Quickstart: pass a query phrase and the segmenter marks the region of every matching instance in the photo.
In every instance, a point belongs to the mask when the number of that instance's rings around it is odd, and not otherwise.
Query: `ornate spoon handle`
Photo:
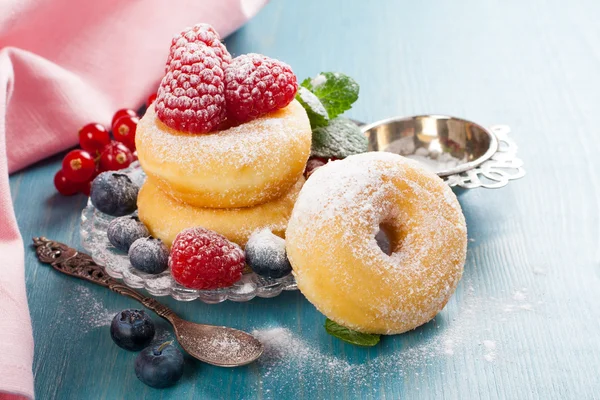
[[[96,264],[90,256],[73,249],[62,243],[50,240],[44,237],[32,238],[38,259],[42,262],[49,264],[56,270],[62,273],[92,282],[105,287],[117,293],[135,299],[154,312],[172,323],[178,318],[174,312],[154,299],[143,295],[135,290],[121,283],[108,275],[102,266]]]

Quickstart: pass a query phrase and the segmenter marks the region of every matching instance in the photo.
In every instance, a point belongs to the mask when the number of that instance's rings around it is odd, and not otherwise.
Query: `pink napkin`
[[[24,282],[23,245],[13,212],[7,175],[77,143],[77,130],[89,121],[108,125],[114,112],[123,107],[137,108],[155,91],[162,76],[171,37],[185,27],[200,22],[210,22],[223,37],[236,29],[255,14],[268,0],[112,0],[98,1],[62,0],[1,0],[0,5],[0,266],[0,341],[0,399],[33,398],[33,378],[32,371],[33,343]]]

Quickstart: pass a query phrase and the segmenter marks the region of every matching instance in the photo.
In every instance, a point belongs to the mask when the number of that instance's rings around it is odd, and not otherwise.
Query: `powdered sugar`
[[[300,333],[291,328],[273,326],[251,332],[265,345],[265,352],[258,362],[264,399],[278,399],[291,391],[290,387],[302,388],[305,398],[317,398],[319,393],[331,389],[332,382],[344,386],[356,398],[360,398],[374,381],[374,377],[393,379],[414,376],[433,364],[437,373],[440,365],[447,364],[452,368],[452,361],[439,361],[444,359],[456,357],[460,359],[474,357],[485,362],[493,363],[501,361],[502,348],[507,344],[495,338],[489,326],[481,324],[481,315],[490,315],[488,322],[493,325],[496,320],[493,316],[502,313],[502,305],[513,301],[513,291],[502,298],[493,298],[478,293],[471,281],[464,281],[459,300],[453,297],[451,309],[418,330],[399,336],[382,338],[382,342],[374,349],[350,351],[350,346],[336,347],[337,339],[332,339],[333,348],[327,339],[319,336],[315,339],[311,331]],[[527,312],[519,309],[504,315],[509,318],[518,318],[517,311]],[[369,356],[363,358],[355,356],[368,352]]]
[[[462,161],[458,159],[453,157],[448,153],[442,153],[439,157],[435,158],[430,158],[429,156],[419,155],[420,154],[407,155],[406,157],[414,160],[419,162],[423,167],[432,172],[440,172],[452,169],[463,163]]]
[[[430,151],[424,147],[416,148],[415,141],[412,136],[408,136],[396,140],[390,143],[384,150],[386,152],[395,153],[414,160],[418,162],[430,172],[442,172],[456,167],[466,162],[467,161],[454,157],[449,153],[437,151]]]
[[[299,288],[325,315],[335,315],[344,325],[355,327],[350,320],[340,320],[338,303],[340,298],[365,308],[363,297],[369,298],[365,319],[382,329],[380,322],[391,321],[390,326],[401,326],[407,329],[420,325],[432,318],[443,306],[454,290],[461,275],[466,253],[466,226],[456,198],[449,187],[435,175],[425,171],[415,162],[391,153],[374,152],[349,157],[344,160],[331,162],[315,171],[301,191],[286,232],[288,255],[292,263]],[[392,246],[397,251],[390,256],[383,254],[374,238],[381,224],[401,235]],[[317,285],[312,279],[319,267],[333,271],[326,282],[322,278]],[[426,298],[427,302],[416,302],[415,298]],[[355,284],[367,280],[369,285]],[[351,271],[360,271],[358,277]]]
[[[285,240],[273,234],[269,228],[264,228],[259,230],[258,230],[251,235],[248,241],[248,245],[259,248],[271,248],[276,249],[285,254]]]
[[[109,326],[114,317],[120,310],[116,310],[112,311],[105,308],[103,304],[95,298],[92,292],[88,287],[78,284],[74,284],[66,294],[66,298],[69,303],[68,309],[75,312],[69,311],[65,318],[72,323],[71,325],[77,328],[81,329],[82,333],[86,333],[98,328],[105,326]]]
[[[325,75],[321,74],[320,74],[311,80],[311,84],[314,90],[318,88],[327,82],[327,79]]]
[[[174,196],[191,203],[196,202],[194,196],[200,196],[203,202],[211,199],[211,207],[224,207],[247,206],[283,195],[295,183],[302,173],[310,152],[311,130],[306,112],[296,100],[287,107],[241,125],[208,134],[189,135],[170,129],[157,119],[152,105],[138,124],[136,138],[139,160],[145,172],[159,183],[163,189],[172,192]]]
[[[485,349],[484,359],[489,362],[491,362],[495,360],[497,354],[496,351],[496,342],[492,340],[483,340],[483,344]]]

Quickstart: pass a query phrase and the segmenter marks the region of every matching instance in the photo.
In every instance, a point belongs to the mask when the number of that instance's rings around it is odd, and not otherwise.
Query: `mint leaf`
[[[380,335],[376,334],[367,334],[354,331],[344,327],[327,318],[324,326],[328,334],[340,339],[351,344],[368,347],[375,346],[380,340]]]
[[[300,87],[296,95],[296,98],[306,111],[311,125],[312,129],[327,125],[329,120],[329,115],[318,97],[304,87]]]
[[[351,155],[363,153],[368,150],[368,140],[357,125],[347,118],[340,117],[331,120],[327,126],[317,128],[312,131],[312,143],[311,156],[327,158],[337,158],[341,159]]]
[[[346,75],[341,73],[323,72],[314,78],[307,78],[300,85],[306,88],[316,95],[320,100],[324,107],[327,111],[330,119],[334,118],[351,108],[352,104],[358,99],[359,90],[359,86],[353,79]]]

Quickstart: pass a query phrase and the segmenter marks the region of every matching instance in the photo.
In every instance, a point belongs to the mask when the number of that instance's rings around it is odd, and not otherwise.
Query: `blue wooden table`
[[[221,369],[187,359],[185,376],[177,386],[164,390],[150,389],[136,379],[133,367],[135,355],[112,344],[107,325],[114,313],[139,304],[98,287],[60,275],[37,262],[32,251],[26,252],[26,278],[36,346],[34,368],[38,399],[413,399],[600,399],[600,156],[600,135],[597,122],[600,109],[600,3],[594,0],[569,2],[545,0],[518,1],[466,0],[414,1],[274,0],[253,21],[226,41],[231,53],[260,52],[289,62],[301,79],[324,70],[344,71],[361,83],[361,97],[349,116],[368,122],[390,116],[435,112],[459,116],[487,125],[501,123],[511,126],[529,175],[500,190],[470,190],[459,197],[467,218],[470,240],[464,276],[449,304],[434,321],[410,333],[384,338],[379,346],[368,350],[347,345],[326,335],[322,328],[324,317],[296,291],[275,298],[211,305],[163,300],[186,319],[259,331],[269,345],[269,355],[259,363],[236,369]],[[86,201],[83,197],[64,198],[56,194],[51,181],[61,158],[56,156],[11,177],[12,196],[24,240],[41,234],[79,247],[79,214]],[[156,317],[161,340],[170,336],[167,326]]]

